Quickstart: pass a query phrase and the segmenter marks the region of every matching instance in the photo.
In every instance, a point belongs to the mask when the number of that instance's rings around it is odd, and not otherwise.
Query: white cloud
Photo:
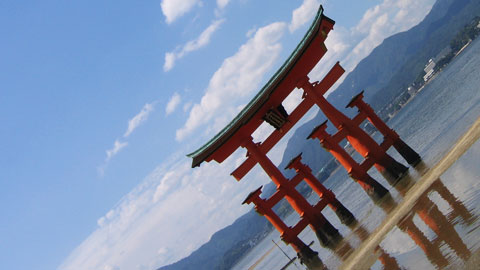
[[[164,247],[161,247],[157,252],[157,253],[163,255],[161,254],[166,254],[168,251],[168,249]]]
[[[230,1],[231,0],[217,0],[217,5],[219,9],[222,9],[226,7]]]
[[[257,142],[261,142],[265,140],[268,136],[269,135],[275,130],[274,127],[269,124],[265,122],[263,122],[252,134],[253,141]]]
[[[168,71],[172,69],[174,65],[176,58],[176,57],[175,53],[167,52],[165,55],[165,59],[164,68],[163,66],[164,71]]]
[[[106,270],[119,270],[121,269],[117,266],[109,265],[105,265],[103,269]]]
[[[166,22],[169,24],[171,23],[188,12],[196,5],[200,4],[200,0],[162,0],[161,4],[161,8],[163,13],[166,18]]]
[[[129,120],[128,125],[127,131],[123,135],[125,138],[129,136],[135,129],[148,119],[149,114],[153,111],[155,105],[148,103],[146,104],[145,104],[141,111],[131,119]]]
[[[290,113],[302,102],[303,98],[302,99],[303,93],[303,91],[297,88],[295,88],[284,100],[282,103],[282,104],[287,112]]]
[[[320,4],[317,0],[304,0],[304,1],[300,7],[296,9],[292,12],[292,19],[290,25],[289,23],[289,28],[290,32],[293,32],[305,24],[311,21],[315,15],[317,11]]]
[[[405,31],[419,23],[428,13],[436,0],[417,1],[413,0],[385,0],[385,1],[367,11],[357,26],[352,29],[352,35],[359,33],[363,36],[358,43],[353,45],[353,51],[346,58],[349,70],[353,69],[359,61],[370,54],[372,50],[383,42],[384,39],[394,34]]]
[[[227,5],[229,4],[230,0],[218,0],[216,1],[217,5],[217,8],[215,8],[214,13],[216,17],[221,17],[224,10]]]
[[[248,181],[236,182],[229,174],[235,167],[235,161],[244,153],[237,153],[222,164],[203,164],[201,168],[190,169],[190,161],[182,157],[166,162],[157,168],[144,179],[141,184],[123,198],[116,206],[98,221],[99,226],[82,244],[75,249],[59,268],[61,270],[102,269],[106,266],[114,266],[123,269],[136,269],[142,267],[149,269],[155,269],[163,265],[174,262],[187,255],[208,240],[214,232],[230,224],[240,215],[252,208],[240,204],[248,193],[269,180],[267,176],[262,177]]]
[[[215,21],[204,30],[196,40],[189,41],[184,47],[180,55],[183,56],[183,54],[196,50],[197,50],[202,47],[203,47],[209,43],[212,35],[219,27],[225,20],[221,19],[223,20],[217,20]]]
[[[128,143],[126,142],[121,142],[122,141],[118,140],[119,139],[115,140],[114,145],[112,149],[106,150],[106,156],[107,154],[106,161],[108,161],[122,149],[128,145]]]
[[[164,174],[160,180],[160,182],[157,186],[155,190],[155,192],[153,196],[153,202],[155,203],[162,199],[166,195],[168,191],[175,187],[179,187],[177,186],[182,184],[179,180],[190,168],[187,163],[184,163],[182,167],[177,169],[174,171],[170,171]]]
[[[102,227],[103,226],[107,223],[106,222],[114,217],[115,213],[113,210],[110,210],[107,214],[99,219],[98,220],[97,222],[98,226]]]
[[[169,52],[165,54],[165,62],[163,68],[165,72],[170,70],[174,67],[175,61],[183,57],[187,54],[191,52],[199,49],[209,44],[211,38],[214,33],[218,30],[220,26],[225,20],[216,20],[203,31],[197,39],[189,41],[177,52]]]
[[[145,104],[140,112],[128,121],[128,126],[126,131],[123,136],[123,139],[126,140],[131,134],[134,130],[138,128],[141,124],[147,120],[150,113],[154,110],[154,106],[155,102],[153,103],[149,103]],[[106,150],[106,158],[104,163],[100,166],[97,169],[99,176],[103,176],[108,163],[112,157],[119,153],[122,149],[128,145],[128,141],[121,141],[120,139],[116,139],[113,148]],[[99,220],[98,223],[100,224],[104,220]]]
[[[284,32],[286,26],[285,23],[277,22],[261,28],[257,31],[253,37],[240,47],[236,54],[224,60],[221,67],[215,72],[210,81],[207,90],[200,103],[195,104],[191,110],[189,117],[183,127],[177,131],[176,136],[177,140],[181,141],[198,127],[207,123],[218,114],[227,119],[232,119],[234,115],[227,115],[227,112],[241,102],[242,98],[251,97],[252,92],[257,91],[264,74],[270,69],[280,53],[282,47],[279,41]],[[222,120],[223,124],[227,123]]]
[[[174,112],[179,104],[180,104],[181,100],[181,98],[179,94],[178,93],[174,93],[174,94],[170,99],[166,107],[165,112],[166,110],[166,115],[168,115]]]
[[[436,0],[415,1],[413,0],[384,0],[383,2],[367,10],[358,24],[349,30],[335,25],[335,30],[330,32],[325,44],[329,50],[322,60],[322,65],[319,65],[312,71],[311,76],[315,79],[321,79],[336,61],[340,61],[347,73],[354,69],[360,61],[371,53],[373,49],[382,43],[384,39],[394,34],[407,30],[421,22],[428,13]],[[346,76],[343,77],[332,89],[339,85]]]

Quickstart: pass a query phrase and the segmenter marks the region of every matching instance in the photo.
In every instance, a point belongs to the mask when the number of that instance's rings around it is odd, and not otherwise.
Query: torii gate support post
[[[306,97],[312,99],[338,130],[344,129],[347,131],[346,138],[357,152],[361,154],[365,159],[370,158],[374,160],[374,165],[381,174],[393,185],[406,174],[408,168],[398,162],[389,155],[363,130],[361,128],[354,124],[352,120],[338,110],[326,100],[322,92],[321,94],[317,93],[317,84],[310,83],[308,75],[298,81],[297,86],[305,91]]]
[[[384,269],[389,270],[399,270],[401,269],[399,265],[397,260],[389,254],[388,254],[380,245],[375,248],[375,252],[379,253],[378,259],[380,262],[384,267]],[[355,229],[354,232],[362,242],[366,240],[370,234],[364,227],[360,225],[360,226]]]
[[[404,142],[396,132],[388,127],[385,122],[381,120],[369,104],[366,103],[363,99],[363,91],[349,101],[351,102],[345,107],[357,107],[358,111],[365,114],[369,122],[384,136],[386,140],[390,140],[393,146],[398,152],[410,165],[415,166],[421,161],[420,155]]]
[[[423,250],[429,261],[436,265],[441,269],[448,265],[449,263],[445,256],[441,252],[439,246],[432,243],[429,240],[418,227],[414,224],[412,219],[414,215],[411,215],[401,222],[398,226],[401,230],[406,232],[417,245]]]
[[[287,244],[291,245],[296,252],[301,262],[305,264],[309,270],[318,270],[325,269],[322,261],[318,256],[318,252],[313,251],[311,248],[298,238],[297,234],[294,232],[292,228],[288,227],[263,199],[260,196],[262,187],[261,187],[249,194],[242,204],[249,204],[253,202],[255,205],[255,210],[261,215],[265,216],[270,222],[280,233],[282,240]]]
[[[377,258],[384,267],[384,269],[393,270],[399,270],[401,269],[396,259],[389,254],[384,251],[384,250],[380,248],[379,250],[380,254],[381,255]]]
[[[327,126],[325,122],[320,125],[314,129],[308,138],[317,139],[319,140],[323,147],[333,155],[347,171],[350,176],[357,182],[358,182],[363,189],[370,197],[376,203],[380,201],[385,195],[389,193],[387,189],[370,176],[344,149],[335,142],[333,142],[332,137],[326,131]]]
[[[260,148],[252,140],[251,135],[249,138],[245,138],[242,143],[242,147],[247,148],[248,154],[256,160],[277,186],[278,189],[285,193],[285,197],[294,210],[302,217],[306,219],[322,244],[327,247],[335,246],[342,238],[342,237],[336,228],[319,212],[311,205],[308,202],[289,182],[280,171]]]
[[[431,186],[430,190],[437,192],[445,201],[447,201],[450,206],[455,211],[451,211],[449,215],[448,214],[448,219],[451,220],[459,215],[466,223],[470,224],[473,222],[474,218],[473,214],[467,209],[463,203],[456,198],[442,182],[439,178]]]
[[[354,216],[335,196],[333,192],[325,187],[312,173],[311,168],[301,162],[301,154],[290,161],[286,168],[287,169],[294,169],[296,173],[302,176],[305,181],[320,198],[327,201],[329,206],[335,213],[343,224],[347,226],[353,227],[357,222]]]
[[[432,191],[437,191],[443,198],[448,197],[447,202],[452,206],[456,201],[455,197],[445,193],[450,191],[443,189],[443,185],[438,178],[432,185],[419,199],[417,203],[413,206],[412,211],[398,226],[401,230],[406,231],[416,243],[425,253],[431,262],[441,268],[448,266],[448,259],[441,253],[440,248],[442,242],[446,243],[458,256],[466,261],[472,254],[461,238],[448,218],[440,211],[438,207],[427,195]],[[417,228],[413,222],[414,213],[438,236],[432,242]],[[467,214],[467,219],[471,215]]]
[[[443,240],[450,248],[456,252],[458,256],[465,260],[469,258],[471,254],[468,248],[462,240],[453,226],[433,202],[426,196],[419,200],[418,205],[422,205],[422,208],[418,209],[417,212],[418,216],[426,223],[429,228],[437,234],[438,238]]]

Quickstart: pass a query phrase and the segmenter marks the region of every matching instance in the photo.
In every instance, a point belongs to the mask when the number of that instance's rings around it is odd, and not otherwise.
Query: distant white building
[[[423,78],[425,82],[426,81],[432,77],[434,72],[434,68],[436,64],[435,63],[433,59],[430,59],[426,66],[425,66],[424,70],[426,74],[425,74]]]

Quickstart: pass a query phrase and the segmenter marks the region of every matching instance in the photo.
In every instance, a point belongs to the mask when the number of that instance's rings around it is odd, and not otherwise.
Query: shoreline
[[[420,180],[411,187],[406,194],[402,202],[397,205],[388,215],[379,227],[350,255],[340,267],[340,269],[368,269],[371,265],[371,259],[375,259],[374,250],[378,246],[385,236],[410,210],[417,200],[430,186],[438,178],[460,158],[480,137],[480,117],[474,123],[451,148],[447,154],[434,166],[422,176]]]

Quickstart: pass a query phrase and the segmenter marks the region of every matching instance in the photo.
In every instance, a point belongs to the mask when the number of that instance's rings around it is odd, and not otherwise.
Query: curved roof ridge
[[[232,137],[238,129],[249,121],[268,99],[282,80],[287,76],[289,72],[295,65],[294,65],[301,56],[316,35],[323,19],[331,20],[323,15],[323,8],[321,4],[310,27],[300,42],[284,63],[254,97],[240,112],[235,118],[209,141],[195,151],[186,156],[193,158],[192,167],[200,166],[199,165]]]

